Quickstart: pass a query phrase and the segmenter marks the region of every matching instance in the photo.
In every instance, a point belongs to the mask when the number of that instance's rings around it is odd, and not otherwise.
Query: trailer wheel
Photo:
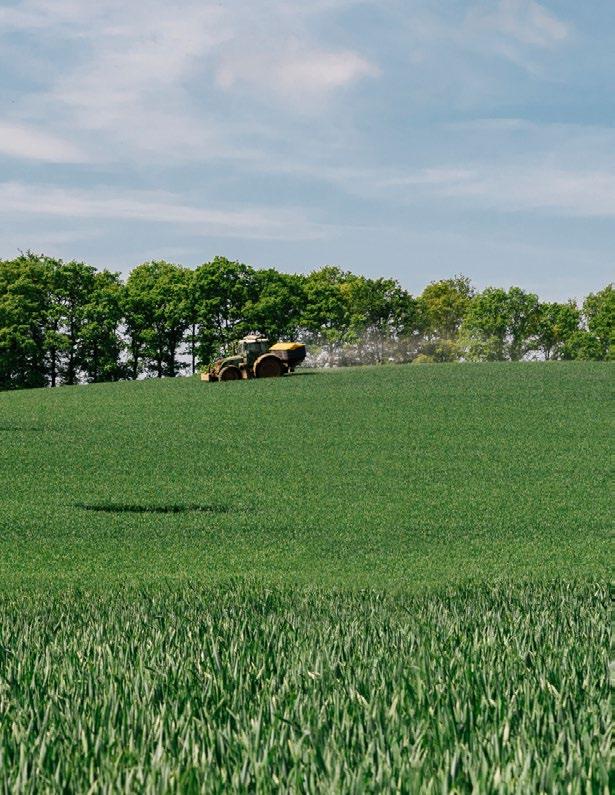
[[[219,381],[241,380],[242,376],[240,369],[234,365],[227,365],[220,370],[219,377]]]
[[[283,374],[283,364],[277,356],[270,354],[265,354],[257,359],[254,365],[254,373],[257,378],[278,377]]]

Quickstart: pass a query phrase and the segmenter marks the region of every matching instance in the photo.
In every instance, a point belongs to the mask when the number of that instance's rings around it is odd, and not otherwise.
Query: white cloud
[[[615,218],[615,171],[593,171],[569,170],[539,166],[523,171],[516,169],[496,170],[477,172],[465,180],[442,187],[442,195],[454,198],[461,198],[475,201],[483,206],[506,211],[552,211],[565,215],[580,217]]]
[[[0,155],[56,163],[86,162],[88,158],[80,147],[66,140],[51,133],[37,129],[29,125],[0,121]]]
[[[408,201],[423,200],[427,197],[443,200],[461,202],[465,209],[470,208],[506,212],[542,212],[580,218],[615,218],[615,169],[592,170],[559,168],[537,163],[532,164],[527,161],[523,164],[500,166],[477,166],[473,168],[434,168],[383,180],[374,179],[372,184],[376,190],[396,191]],[[409,194],[404,192],[405,187],[413,190]]]
[[[239,0],[222,3],[211,0],[186,0],[173,4],[158,0],[129,4],[115,0],[85,3],[74,0],[23,0],[14,7],[0,11],[0,35],[20,30],[34,34],[41,43],[65,44],[72,56],[57,75],[50,69],[46,88],[23,98],[15,110],[21,117],[43,121],[61,115],[65,122],[84,134],[103,133],[108,145],[98,136],[102,159],[146,158],[159,154],[170,160],[227,157],[254,157],[254,140],[246,144],[251,120],[245,117],[240,131],[218,105],[216,93],[240,91],[258,104],[265,100],[279,104],[285,114],[304,109],[308,99],[314,112],[338,89],[379,72],[361,53],[340,46],[326,47],[310,31],[311,18],[350,4],[342,0],[320,3],[309,9],[298,1],[267,0],[255,5]]]
[[[503,118],[479,118],[455,122],[445,123],[445,128],[461,132],[488,133],[493,134],[520,131],[526,132],[540,129],[541,126],[525,119],[517,118]]]
[[[23,30],[38,31],[47,29],[52,25],[69,25],[76,20],[83,18],[84,14],[88,13],[86,4],[82,3],[77,0],[22,0],[22,2],[13,5],[0,8],[0,31],[4,33]]]
[[[411,174],[392,177],[380,180],[376,180],[379,185],[383,187],[422,186],[446,186],[453,185],[466,180],[472,177],[474,172],[470,170],[461,168],[429,168]]]
[[[292,39],[278,49],[269,49],[263,41],[260,51],[244,52],[239,47],[225,54],[216,70],[216,83],[224,89],[230,89],[238,85],[249,86],[265,93],[274,92],[302,104],[307,99],[326,97],[331,91],[348,85],[364,77],[376,77],[380,72],[374,64],[352,51],[328,51],[313,47],[307,47],[298,41]]]
[[[119,160],[136,152],[163,153],[170,159],[225,154],[225,148],[213,125],[196,110],[203,101],[191,99],[184,82],[196,78],[202,60],[228,36],[221,7],[211,3],[188,3],[183,10],[158,1],[128,6],[114,2],[102,4],[107,13],[102,20],[94,12],[80,22],[80,35],[88,40],[88,51],[76,68],[66,69],[45,94],[46,108],[62,109],[80,130],[103,132],[108,139],[118,145]]]
[[[511,38],[525,45],[540,47],[549,47],[566,39],[569,34],[569,26],[550,12],[540,3],[535,0],[500,0],[496,2],[490,1],[469,11],[468,21],[472,27],[492,34]]]
[[[21,0],[9,8],[0,9],[0,36],[19,30],[36,36],[38,63],[45,60],[45,41],[52,44],[49,73],[40,75],[39,89],[20,98],[13,115],[43,129],[60,117],[63,127],[73,131],[92,161],[147,162],[209,161],[222,158],[248,161],[271,160],[272,148],[280,142],[270,137],[305,112],[316,119],[332,109],[336,93],[382,74],[375,59],[351,45],[340,43],[340,26],[333,26],[335,41],[327,42],[322,30],[327,21],[351,6],[370,4],[382,9],[379,0],[263,0],[257,4],[242,0],[184,0],[171,4],[163,0],[148,0],[128,4],[123,0],[100,0],[94,4],[77,0]],[[436,60],[443,44],[449,49],[452,43],[463,51],[488,48],[529,68],[527,58],[520,51],[529,44],[554,44],[566,37],[569,28],[535,0],[504,0],[475,3],[467,16],[434,11],[428,3],[413,0],[398,18],[394,4],[390,5],[391,22],[406,28],[412,52],[422,49]],[[477,77],[458,58],[452,65],[440,64],[430,78],[438,91],[437,81],[462,86],[459,96],[486,91],[483,74]],[[426,90],[417,69],[407,77],[411,94]],[[346,139],[353,121],[328,120],[329,137],[343,124]],[[57,47],[64,46],[71,58],[58,63]],[[331,140],[323,134],[320,151],[331,151]],[[66,161],[78,155],[64,150]]]
[[[319,238],[325,233],[326,227],[310,221],[301,211],[287,208],[269,208],[221,209],[188,204],[182,197],[164,191],[132,191],[112,189],[65,189],[46,185],[5,182],[0,184],[0,212],[17,216],[36,215],[69,219],[105,219],[117,221],[127,220],[178,225],[190,228],[192,234],[214,235],[245,238],[290,240]]]

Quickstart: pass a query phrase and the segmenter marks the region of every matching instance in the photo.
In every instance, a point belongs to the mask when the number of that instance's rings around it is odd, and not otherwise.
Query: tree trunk
[[[191,371],[194,376],[196,369],[196,324],[193,323],[192,326],[191,349]]]
[[[175,351],[176,349],[174,343],[169,346],[169,377],[175,377]]]
[[[51,379],[51,386],[54,387],[56,386],[57,376],[57,350],[55,345],[53,345],[50,350],[51,360],[51,371],[50,375]],[[52,327],[54,334],[57,333],[57,322],[53,322]]]
[[[139,355],[138,346],[134,344],[131,345],[132,359],[132,374],[133,380],[137,380],[138,372],[138,361]]]
[[[94,342],[93,351],[93,380],[95,384],[98,380],[98,345]]]
[[[67,374],[67,383],[72,386],[75,382],[75,332],[74,323],[71,319],[70,328],[70,333],[69,335],[70,341],[69,360]]]
[[[55,346],[53,346],[50,351],[51,357],[51,371],[50,375],[51,381],[51,387],[55,387],[57,378],[57,371],[56,358],[57,352]]]

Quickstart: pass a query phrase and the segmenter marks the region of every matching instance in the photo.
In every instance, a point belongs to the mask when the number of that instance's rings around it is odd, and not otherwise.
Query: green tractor
[[[201,376],[202,380],[211,382],[254,378],[278,377],[294,371],[295,367],[305,359],[306,349],[304,344],[296,342],[280,342],[270,346],[269,339],[257,334],[244,337],[239,343],[237,354],[217,360]]]

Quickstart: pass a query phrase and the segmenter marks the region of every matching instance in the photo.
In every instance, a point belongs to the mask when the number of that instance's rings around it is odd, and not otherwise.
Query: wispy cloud
[[[584,230],[591,246],[595,229],[602,229],[604,251],[612,250],[611,225],[559,220],[615,217],[615,134],[609,129],[607,72],[614,56],[607,36],[608,0],[600,0],[590,14],[555,0],[264,0],[144,0],[135,4],[120,0],[12,0],[0,4],[0,97],[3,101],[0,153],[7,174],[0,181],[0,212],[7,221],[4,240],[26,247],[42,239],[70,253],[86,230],[98,230],[87,253],[105,262],[108,251],[121,259],[127,246],[134,258],[183,246],[195,262],[218,237],[232,238],[237,255],[301,267],[335,258],[367,271],[378,261],[400,262],[399,252],[412,246],[408,236],[419,228],[426,234],[418,258],[442,262],[462,248],[456,241],[436,258],[444,221],[468,234],[467,262],[483,256],[472,248],[478,230],[490,239],[504,228],[512,230],[506,240],[533,234],[559,255],[564,244],[549,237]],[[483,254],[489,268],[497,247]],[[512,263],[507,247],[500,262]]]
[[[110,0],[92,4],[61,0],[26,0],[0,13],[0,34],[17,30],[33,32],[41,41],[66,42],[71,49],[72,59],[59,74],[40,80],[46,87],[20,100],[15,110],[34,124],[59,115],[85,137],[95,132],[105,159],[147,158],[163,152],[170,160],[253,156],[254,142],[246,143],[251,124],[250,113],[244,110],[244,130],[219,109],[219,92],[240,94],[254,103],[277,102],[287,114],[311,108],[320,111],[334,92],[380,72],[362,53],[346,47],[324,45],[309,29],[314,16],[351,3],[319,3],[307,13],[300,2],[265,2],[256,6],[235,0],[223,4],[206,0],[184,0],[180,9],[161,0],[132,4]],[[100,133],[105,136],[108,145],[103,148]]]
[[[30,125],[0,121],[0,155],[56,163],[71,163],[86,162],[89,158],[80,147],[52,133],[35,128]]]
[[[441,195],[474,202],[480,206],[503,211],[534,211],[543,210],[576,217],[615,218],[615,171],[605,170],[597,171],[577,171],[538,166],[530,170],[511,169],[476,172],[465,179],[449,183],[440,188]]]
[[[364,77],[377,77],[380,73],[379,68],[353,51],[329,51],[314,47],[307,47],[297,39],[290,39],[278,49],[271,50],[264,41],[260,49],[246,52],[239,46],[224,53],[216,69],[216,83],[220,88],[229,89],[239,86],[247,86],[264,93],[277,93],[293,103],[304,106],[307,101],[325,99],[330,92],[348,85]]]
[[[472,168],[434,167],[383,179],[374,174],[370,184],[375,195],[395,194],[399,198],[412,203],[423,203],[427,199],[457,203],[464,210],[475,209],[502,212],[540,212],[580,218],[615,218],[615,168],[585,169],[559,168],[539,163],[531,163],[527,162],[495,166],[476,165]]]
[[[243,0],[184,0],[178,5],[156,0],[130,4],[116,0],[84,3],[79,0],[23,0],[0,10],[0,37],[19,32],[36,36],[38,59],[45,59],[45,45],[66,47],[71,56],[61,67],[39,75],[37,89],[22,94],[5,124],[28,123],[31,139],[4,145],[3,153],[36,158],[38,151],[65,162],[87,159],[110,162],[205,161],[228,158],[250,161],[271,159],[272,135],[305,114],[323,119],[322,130],[328,129],[327,117],[339,92],[386,75],[372,52],[362,51],[354,39],[341,44],[339,32],[329,40],[322,27],[338,13],[361,5],[383,8],[377,0],[320,0],[307,4],[300,0],[264,0],[256,5]],[[436,91],[440,80],[451,86],[463,82],[462,92],[481,92],[484,75],[469,71],[461,56],[450,61],[449,49],[491,51],[529,64],[522,48],[548,47],[567,38],[570,27],[535,0],[475,1],[460,19],[421,0],[412,0],[400,10],[390,3],[391,21],[407,27],[412,50],[435,81]],[[51,121],[60,121],[76,143],[46,142]],[[421,69],[408,73],[410,92],[424,92]],[[429,65],[444,54],[444,60],[435,70]],[[325,137],[320,149],[330,148]]]
[[[448,186],[463,183],[474,176],[474,172],[466,168],[445,168],[435,167],[420,170],[409,174],[405,174],[384,178],[373,175],[377,184],[382,187],[426,186],[429,187]]]
[[[241,209],[206,207],[187,203],[185,199],[175,194],[161,191],[136,191],[98,188],[86,190],[59,188],[47,185],[6,182],[0,184],[0,211],[5,215],[59,217],[72,220],[87,219],[129,220],[160,224],[182,225],[189,228],[192,234],[284,240],[321,238],[327,226],[310,221],[301,210],[286,208],[259,208],[249,207]]]
[[[467,21],[469,26],[492,35],[511,38],[525,45],[540,47],[550,47],[566,39],[571,31],[569,25],[549,11],[544,5],[534,0],[500,0],[496,2],[489,0],[476,5],[468,12]]]

